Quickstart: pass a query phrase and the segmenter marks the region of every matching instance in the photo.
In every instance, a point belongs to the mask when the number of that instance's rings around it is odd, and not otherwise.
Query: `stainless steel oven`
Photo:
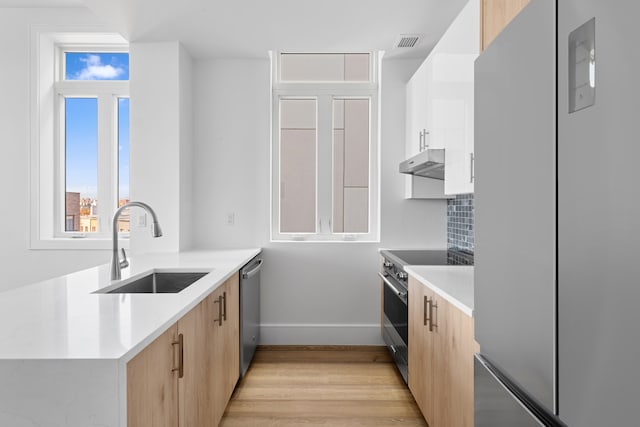
[[[383,262],[382,272],[378,274],[382,282],[383,313],[382,314],[383,338],[404,380],[408,382],[408,303],[410,296],[408,290],[408,275],[403,268],[408,265],[473,265],[473,255],[455,250],[382,250]]]
[[[385,259],[383,273],[378,273],[383,282],[383,338],[389,349],[401,374],[407,383],[408,380],[408,294],[406,272],[394,272],[394,266],[392,262]]]

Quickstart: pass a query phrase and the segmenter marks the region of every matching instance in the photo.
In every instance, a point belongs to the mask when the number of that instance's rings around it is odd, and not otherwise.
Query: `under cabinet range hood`
[[[398,172],[407,174],[443,180],[444,180],[445,152],[445,148],[437,149],[433,149],[427,148],[427,149],[408,159],[400,163]]]

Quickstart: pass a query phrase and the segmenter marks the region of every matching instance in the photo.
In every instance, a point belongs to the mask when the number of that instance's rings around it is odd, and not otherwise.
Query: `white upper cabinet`
[[[474,62],[480,52],[480,2],[476,0],[469,0],[435,47],[407,84],[407,128],[406,155],[411,156],[416,154],[423,148],[445,148],[445,170],[444,193],[448,195],[473,193],[474,113],[474,88],[473,84]]]

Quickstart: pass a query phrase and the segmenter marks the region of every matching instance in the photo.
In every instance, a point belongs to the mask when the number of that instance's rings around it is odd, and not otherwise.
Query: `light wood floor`
[[[258,348],[252,365],[246,375],[238,384],[219,426],[227,427],[244,426],[297,426],[322,425],[339,427],[354,426],[427,426],[408,389],[392,362],[385,348],[361,346],[345,347],[266,346]]]

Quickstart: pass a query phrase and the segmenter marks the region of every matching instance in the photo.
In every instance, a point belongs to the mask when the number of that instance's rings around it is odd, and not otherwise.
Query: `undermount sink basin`
[[[109,294],[120,293],[178,293],[192,284],[207,274],[209,272],[154,272],[116,287],[98,291],[97,293],[105,293]]]

